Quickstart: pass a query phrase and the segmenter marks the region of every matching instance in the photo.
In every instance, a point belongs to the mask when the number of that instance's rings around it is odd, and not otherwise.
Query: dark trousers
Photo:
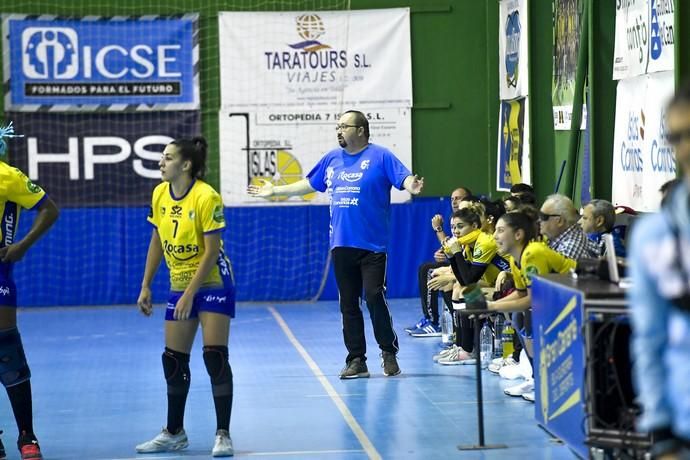
[[[385,288],[386,254],[374,252],[357,248],[337,247],[332,250],[335,276],[338,287],[340,299],[340,307],[342,316],[344,341],[348,352],[346,363],[357,357],[365,359],[366,349],[363,314],[360,305],[362,297],[366,301],[372,323],[374,334],[381,350],[396,353],[399,349],[397,336],[393,330],[392,317],[384,296]]]
[[[429,271],[433,270],[437,268],[449,265],[447,262],[441,262],[432,261],[421,264],[418,270],[418,279],[420,296],[422,312],[425,318],[429,320],[437,326],[439,323],[438,291],[429,292],[427,285]]]

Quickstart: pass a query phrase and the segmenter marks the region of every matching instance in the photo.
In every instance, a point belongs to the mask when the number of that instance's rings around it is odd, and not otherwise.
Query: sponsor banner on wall
[[[224,204],[236,206],[284,203],[289,204],[327,204],[329,197],[324,193],[314,193],[300,197],[272,197],[268,199],[259,199],[248,196],[245,191],[249,184],[259,184],[261,180],[270,180],[276,185],[291,184],[304,178],[324,154],[338,146],[335,128],[340,113],[331,111],[283,111],[277,110],[246,113],[223,111],[219,114],[221,189]],[[370,141],[389,149],[412,171],[411,138],[411,111],[407,108],[384,108],[364,112],[369,119],[371,136]],[[391,202],[403,202],[410,199],[409,193],[392,188],[391,193]]]
[[[60,206],[137,206],[150,204],[152,190],[161,180],[159,163],[164,146],[176,138],[196,136],[200,131],[200,113],[195,111],[153,112],[116,114],[94,113],[61,114],[16,112],[5,114],[7,119],[13,121],[16,132],[25,136],[8,140],[10,163],[23,171],[34,181],[42,186]]]
[[[394,9],[307,13],[299,12],[219,12],[219,37],[222,108],[251,112],[272,109],[332,110],[342,111],[351,108],[366,110],[388,107],[412,107],[412,91],[409,8]]]
[[[672,70],[674,66],[674,0],[618,0],[616,4],[615,46],[614,55],[613,78],[617,80],[654,72]]]
[[[178,17],[130,17],[63,19],[50,16],[2,15],[5,97],[5,109],[12,111],[84,111],[188,110],[199,109],[198,62],[198,14],[189,14]]]
[[[564,441],[583,458],[587,457],[588,451],[585,441],[585,430],[572,427],[581,427],[586,417],[584,409],[585,396],[584,392],[585,358],[582,330],[584,326],[583,315],[583,293],[538,276],[533,279],[532,290],[532,317],[534,337],[535,418],[539,424]]]
[[[674,0],[649,0],[650,14],[650,19],[649,55],[647,71],[649,73],[674,69]]]
[[[523,98],[512,101],[501,101],[499,120],[497,174],[497,191],[508,191],[513,184],[522,183],[531,184],[529,145],[529,135],[528,98]]]
[[[612,200],[615,205],[625,205],[640,211],[649,212],[658,210],[661,197],[659,189],[662,184],[676,177],[676,164],[674,152],[666,140],[665,108],[674,91],[673,72],[660,72],[619,81],[617,91],[613,162],[612,191]]]
[[[505,100],[528,96],[528,65],[527,0],[500,0],[499,31],[499,59],[500,99]]]
[[[578,55],[580,48],[580,38],[582,10],[582,3],[577,0],[555,0],[554,5],[554,33],[552,88],[552,100],[554,124],[554,130],[570,130],[572,115]],[[587,117],[585,105],[583,103],[583,112],[581,129],[585,129]]]

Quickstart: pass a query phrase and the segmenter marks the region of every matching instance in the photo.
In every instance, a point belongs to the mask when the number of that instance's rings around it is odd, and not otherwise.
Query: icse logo
[[[29,27],[22,32],[22,68],[25,76],[34,79],[71,79],[77,76],[79,69],[77,52],[78,48],[78,36],[74,29],[66,27]]]

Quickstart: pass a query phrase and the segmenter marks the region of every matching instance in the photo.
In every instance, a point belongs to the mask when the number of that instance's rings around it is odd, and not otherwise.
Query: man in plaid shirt
[[[588,239],[582,228],[578,223],[579,215],[571,200],[563,195],[555,194],[547,197],[539,212],[540,228],[541,234],[547,238],[549,247],[569,258],[576,260],[583,257],[598,257],[595,248],[588,243]]]

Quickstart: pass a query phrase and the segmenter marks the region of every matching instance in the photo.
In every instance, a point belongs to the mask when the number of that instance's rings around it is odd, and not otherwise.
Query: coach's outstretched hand
[[[418,195],[422,191],[424,184],[424,179],[419,177],[416,175],[410,175],[404,180],[403,185],[404,189],[413,195]]]
[[[259,179],[261,183],[261,186],[252,184],[247,187],[247,193],[252,196],[261,197],[271,197],[274,193],[274,188],[273,184],[269,181],[263,179]]]

